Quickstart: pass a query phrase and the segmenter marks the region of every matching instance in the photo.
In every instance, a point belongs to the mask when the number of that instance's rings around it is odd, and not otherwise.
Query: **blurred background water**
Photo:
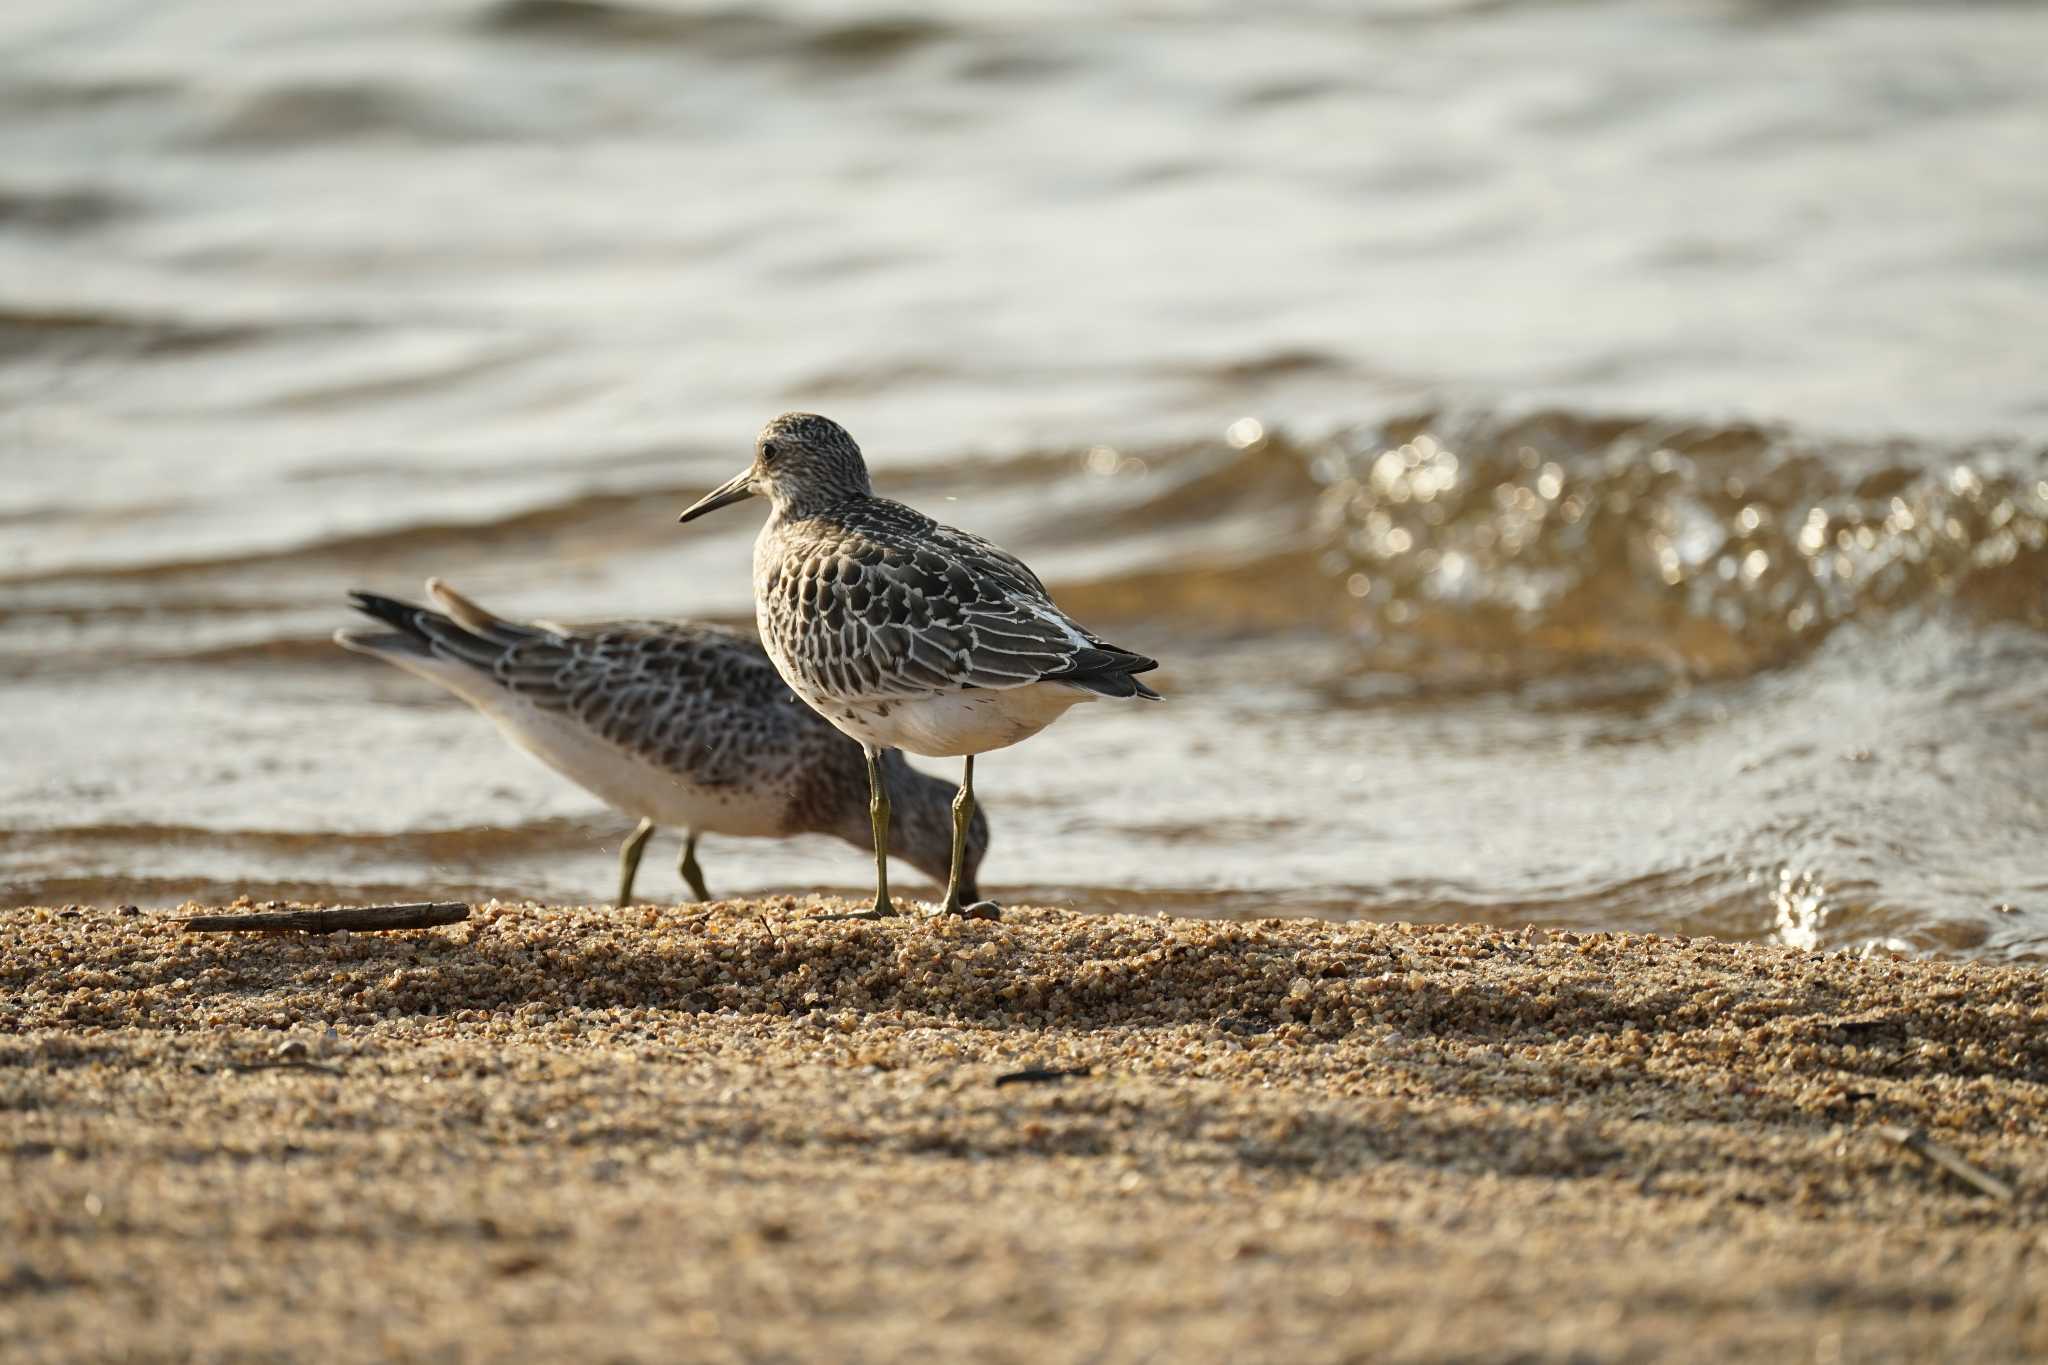
[[[996,837],[983,882],[996,896],[1102,909],[1496,920],[2021,956],[2048,942],[2048,10],[2028,5],[1401,3],[844,4],[454,0],[12,0],[0,28],[0,904],[270,896],[605,895],[624,822],[511,750],[458,702],[329,644],[351,586],[410,594],[432,572],[512,615],[748,617],[750,513],[676,528],[680,507],[743,462],[760,422],[788,407],[828,412],[862,439],[884,490],[1012,546],[1093,626],[1162,658],[1169,708],[1093,708],[980,766]],[[867,862],[838,843],[706,840],[713,890],[866,886]]]

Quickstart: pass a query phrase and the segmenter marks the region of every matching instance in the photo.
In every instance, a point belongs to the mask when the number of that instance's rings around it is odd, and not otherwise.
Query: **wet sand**
[[[2048,989],[2034,968],[1832,956],[1706,940],[1286,921],[1239,924],[1010,909],[1001,923],[818,923],[810,900],[676,908],[479,907],[467,924],[409,935],[187,935],[156,914],[44,909],[0,913],[0,1349],[11,1360],[566,1356],[600,1359],[2016,1360],[2048,1354],[2039,1290],[2048,1258]],[[1926,1165],[1879,1130],[1914,1127],[2018,1191],[2005,1203]],[[997,1084],[1007,1072],[1087,1067],[1066,1079]]]

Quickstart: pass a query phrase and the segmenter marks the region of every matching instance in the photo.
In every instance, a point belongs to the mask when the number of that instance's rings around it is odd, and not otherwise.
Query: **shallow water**
[[[514,752],[456,702],[328,644],[350,586],[411,594],[430,572],[515,615],[747,614],[749,509],[678,529],[674,512],[740,463],[760,421],[789,406],[831,412],[861,436],[885,490],[1012,545],[1094,626],[1160,658],[1169,708],[1090,707],[977,773],[996,831],[984,879],[995,895],[1096,907],[1538,922],[2016,955],[2048,944],[2048,233],[2047,13],[2008,6],[1661,5],[1081,6],[940,5],[855,18],[826,5],[637,6],[551,1],[143,5],[25,0],[0,20],[0,903],[269,895],[604,895],[623,822]],[[715,841],[703,853],[714,890],[863,885],[865,860],[840,843]],[[642,890],[673,895],[672,874],[650,855]]]

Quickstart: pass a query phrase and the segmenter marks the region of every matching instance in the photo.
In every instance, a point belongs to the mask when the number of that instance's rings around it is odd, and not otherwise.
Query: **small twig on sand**
[[[226,932],[295,930],[317,934],[339,931],[383,931],[428,928],[467,921],[470,907],[461,903],[419,903],[411,904],[320,910],[191,916],[180,921],[186,932],[217,931]]]
[[[1011,1084],[1027,1084],[1048,1083],[1074,1077],[1084,1077],[1092,1074],[1092,1067],[1082,1066],[1070,1068],[1031,1068],[1004,1074],[995,1078],[994,1085],[1000,1087]]]
[[[244,1073],[272,1070],[294,1070],[341,1076],[346,1074],[341,1067],[303,1059],[282,1058],[247,1062],[231,1061],[220,1064],[227,1070]]]
[[[2012,1186],[1977,1167],[1952,1150],[1930,1141],[1923,1131],[1893,1126],[1880,1126],[1877,1131],[1887,1140],[1905,1149],[1924,1162],[1937,1167],[1958,1181],[2000,1202],[2011,1203],[2017,1196]]]

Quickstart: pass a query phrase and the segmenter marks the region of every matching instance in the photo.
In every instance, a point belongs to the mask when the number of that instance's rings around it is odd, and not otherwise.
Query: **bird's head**
[[[766,496],[783,515],[804,515],[872,492],[868,473],[859,447],[846,430],[826,417],[805,413],[786,413],[770,421],[757,437],[753,461],[745,471],[701,498],[678,517],[682,523],[753,496]]]

